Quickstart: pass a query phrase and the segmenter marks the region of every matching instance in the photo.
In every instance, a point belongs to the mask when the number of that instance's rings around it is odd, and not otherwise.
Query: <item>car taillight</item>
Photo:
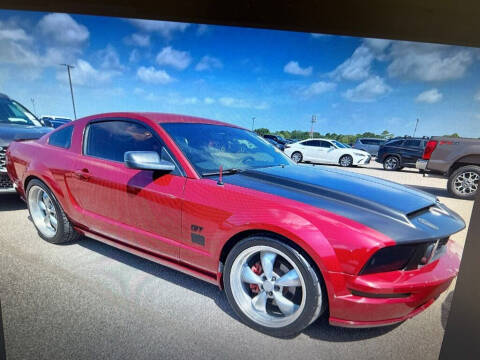
[[[438,141],[434,140],[429,140],[426,145],[422,159],[427,160],[429,160],[438,143]]]

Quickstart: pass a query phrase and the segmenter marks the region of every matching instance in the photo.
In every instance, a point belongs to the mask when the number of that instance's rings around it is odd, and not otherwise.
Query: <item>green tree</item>
[[[254,130],[258,135],[262,136],[266,134],[270,134],[270,130],[267,128],[259,128]]]

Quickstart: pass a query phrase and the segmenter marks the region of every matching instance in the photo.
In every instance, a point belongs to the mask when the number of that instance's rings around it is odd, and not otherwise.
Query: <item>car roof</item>
[[[316,140],[329,141],[329,142],[334,141],[335,141],[334,139],[318,138],[311,138],[307,139],[301,141]]]
[[[241,127],[233,124],[228,123],[204,118],[186,115],[166,113],[148,112],[112,112],[110,113],[105,113],[88,116],[88,117],[84,119],[101,118],[127,118],[146,119],[156,123],[190,123],[203,124],[220,125],[233,127],[245,129]]]
[[[375,140],[388,141],[388,139],[377,138],[367,137],[364,137],[356,139],[359,140]]]

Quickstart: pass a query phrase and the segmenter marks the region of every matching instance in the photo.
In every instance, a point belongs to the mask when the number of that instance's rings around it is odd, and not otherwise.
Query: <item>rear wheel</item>
[[[227,258],[225,265],[225,271],[223,276],[227,298],[231,306],[244,323],[257,330],[275,336],[288,336],[296,334],[301,331],[319,317],[325,307],[322,295],[320,280],[313,268],[301,254],[289,246],[270,237],[252,236],[241,241],[232,249]]]
[[[29,182],[27,189],[27,203],[30,216],[35,226],[40,237],[49,242],[58,244],[78,240],[81,236],[74,229],[60,205],[55,197],[48,187],[41,181],[35,179]]]
[[[480,175],[480,166],[470,165],[468,166],[461,167],[454,171],[449,178],[447,185],[448,191],[455,196],[459,198],[466,199],[474,199],[478,191]]]
[[[339,160],[339,162],[340,166],[344,167],[348,167],[352,166],[353,162],[353,160],[352,156],[348,155],[343,155]]]
[[[292,153],[291,157],[294,162],[299,163],[303,160],[303,157],[301,153],[297,151],[293,152],[295,153]]]
[[[385,170],[392,171],[400,170],[401,169],[400,160],[397,156],[390,155],[385,158],[383,162],[383,166]]]

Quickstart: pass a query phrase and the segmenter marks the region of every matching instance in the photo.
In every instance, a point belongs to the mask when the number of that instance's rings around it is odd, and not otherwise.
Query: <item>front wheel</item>
[[[473,200],[475,197],[478,190],[480,175],[480,166],[470,165],[461,167],[456,170],[450,175],[447,185],[448,191],[455,196],[459,198],[464,199]]]
[[[344,167],[348,167],[352,166],[353,162],[353,160],[352,156],[348,155],[343,155],[339,160],[339,162],[340,166]]]
[[[225,265],[225,271],[223,277],[227,299],[234,310],[244,323],[255,329],[273,336],[285,337],[297,334],[318,318],[325,308],[325,303],[322,296],[322,289],[319,277],[313,268],[301,254],[289,246],[277,240],[262,236],[253,236],[238,242],[228,255]]]

